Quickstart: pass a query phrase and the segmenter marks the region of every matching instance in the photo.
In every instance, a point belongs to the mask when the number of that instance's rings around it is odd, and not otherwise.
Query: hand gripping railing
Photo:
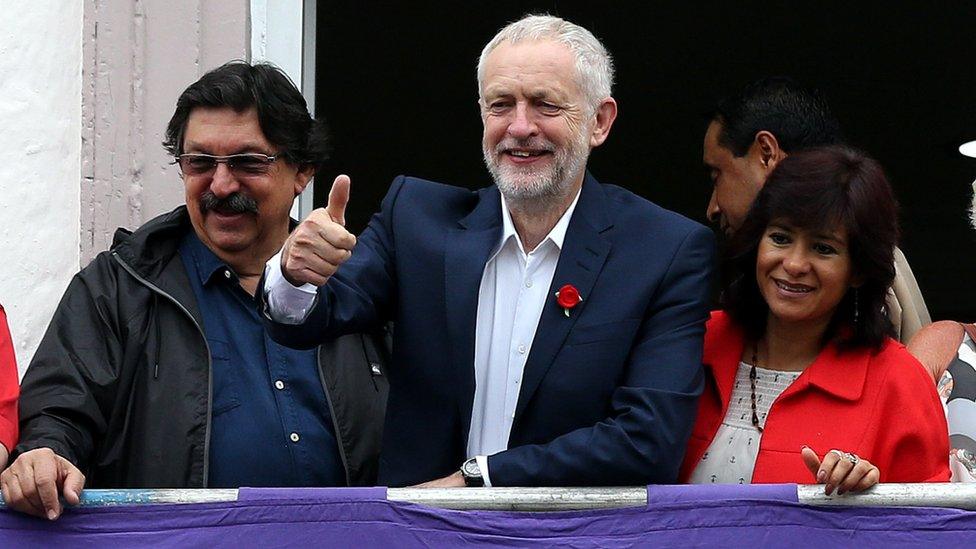
[[[471,510],[557,511],[645,506],[648,500],[646,487],[614,487],[606,488],[393,488],[387,489],[387,500],[409,502],[446,509]],[[797,485],[798,502],[810,505],[941,507],[976,510],[976,484],[944,483],[926,483],[922,484],[880,484],[862,493],[826,496],[822,485]],[[238,500],[238,489],[134,489],[120,490],[90,489],[83,492],[80,505],[87,507],[121,505],[231,502]]]

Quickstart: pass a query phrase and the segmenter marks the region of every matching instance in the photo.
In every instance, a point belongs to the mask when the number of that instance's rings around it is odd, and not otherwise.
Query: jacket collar
[[[501,202],[499,190],[494,185],[481,189],[476,196],[478,201],[472,211],[458,221],[457,226],[445,232],[444,286],[445,290],[444,309],[451,350],[452,362],[457,366],[455,371],[458,389],[458,412],[461,418],[463,440],[467,441],[475,387],[475,377],[473,365],[478,300],[484,267],[502,234]]]
[[[477,231],[501,227],[501,200],[499,190],[494,185],[480,189],[477,194],[478,196],[478,201],[474,209],[467,215],[458,221],[458,225],[462,229],[472,230]]]
[[[154,279],[176,254],[183,237],[187,231],[192,229],[187,211],[185,206],[180,206],[169,212],[161,215],[147,222],[133,232],[121,228],[116,231],[113,243],[112,250],[140,275],[148,279]]]
[[[794,383],[785,390],[780,399],[812,389],[817,389],[841,399],[852,401],[859,399],[863,392],[870,360],[873,353],[871,349],[861,348],[841,351],[835,342],[830,342],[820,353],[811,365],[807,367]],[[705,356],[712,357],[704,366],[712,372],[724,407],[730,402],[736,372],[746,344],[744,332],[723,312],[714,312],[706,330],[717,332],[718,336],[706,337]]]
[[[590,172],[586,171],[575,211],[570,223],[569,233],[572,233],[574,228],[595,233],[602,233],[613,226],[610,216],[609,206],[604,188],[593,176]]]
[[[858,400],[862,395],[867,375],[867,371],[872,353],[872,349],[862,348],[841,351],[835,343],[831,342],[824,348],[811,365],[807,367],[794,385],[803,384],[796,387],[796,391],[791,391],[792,387],[784,391],[784,396],[790,393],[802,391],[808,387],[815,387],[827,393],[842,399],[852,401]]]

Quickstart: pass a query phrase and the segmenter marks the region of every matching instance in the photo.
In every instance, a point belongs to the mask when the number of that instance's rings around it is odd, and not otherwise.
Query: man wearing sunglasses
[[[62,512],[58,496],[76,504],[82,487],[156,487],[323,486],[374,484],[385,401],[385,334],[347,335],[305,352],[276,345],[265,333],[252,300],[266,261],[279,250],[289,233],[291,204],[328,157],[328,143],[324,124],[311,118],[301,94],[281,71],[272,66],[231,62],[208,73],[181,94],[163,143],[180,167],[187,204],[150,221],[132,233],[120,229],[111,250],[101,254],[73,279],[23,380],[20,442],[13,451],[14,463],[0,477],[4,497],[9,507],[54,520]]]

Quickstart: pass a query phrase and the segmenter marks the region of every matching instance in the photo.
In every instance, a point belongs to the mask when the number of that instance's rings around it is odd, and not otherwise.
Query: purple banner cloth
[[[378,499],[339,500],[326,495],[318,501],[304,499],[312,492],[300,492],[297,499],[259,498],[255,500],[215,504],[119,506],[70,509],[55,523],[6,511],[0,512],[0,546],[131,547],[135,546],[180,547],[409,547],[498,546],[509,547],[568,545],[576,547],[691,546],[880,546],[896,547],[929,544],[962,545],[976,540],[976,513],[949,509],[812,507],[774,499],[757,499],[751,486],[739,487],[738,497],[667,502],[651,507],[556,513],[470,512],[442,510]]]
[[[702,484],[700,485],[654,485],[648,486],[648,507],[655,508],[668,504],[676,504],[689,502],[724,501],[736,499],[755,501],[756,500],[771,500],[798,503],[796,484],[764,484],[750,485],[746,490],[742,485],[730,484]]]

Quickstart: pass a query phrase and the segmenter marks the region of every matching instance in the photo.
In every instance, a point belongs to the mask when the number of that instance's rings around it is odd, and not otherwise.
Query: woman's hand
[[[825,494],[830,496],[836,487],[837,495],[841,495],[849,491],[859,492],[871,487],[878,483],[880,479],[879,469],[868,461],[853,454],[834,449],[827,452],[822,461],[811,448],[804,446],[801,451],[801,456],[804,462],[816,479],[817,483],[825,484]]]

